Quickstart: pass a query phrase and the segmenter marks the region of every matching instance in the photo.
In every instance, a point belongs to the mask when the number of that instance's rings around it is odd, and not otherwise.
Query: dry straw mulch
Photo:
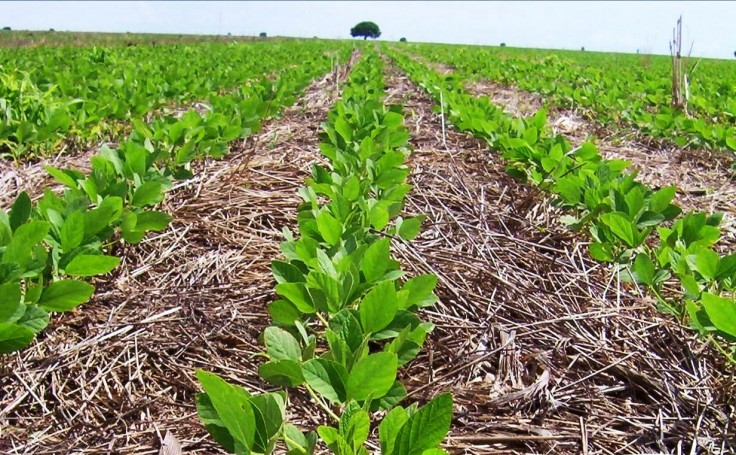
[[[563,453],[567,454],[658,453],[732,453],[736,448],[732,429],[734,381],[716,350],[699,342],[694,334],[656,311],[652,302],[617,282],[615,274],[587,257],[584,240],[566,231],[558,220],[560,215],[536,189],[518,183],[505,174],[502,161],[478,141],[449,129],[444,148],[440,121],[431,111],[432,102],[402,75],[394,71],[390,79],[391,101],[405,103],[415,151],[411,163],[414,188],[409,197],[408,212],[429,214],[421,237],[397,249],[411,270],[439,274],[441,303],[426,314],[437,326],[428,348],[406,373],[412,396],[426,398],[447,389],[454,393],[457,411],[449,444],[458,453]]]

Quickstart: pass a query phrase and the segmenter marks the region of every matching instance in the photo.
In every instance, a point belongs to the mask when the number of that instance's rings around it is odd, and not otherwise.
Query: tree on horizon
[[[373,39],[380,37],[381,33],[379,26],[373,22],[367,21],[358,23],[355,27],[353,27],[350,32],[352,37],[356,37],[363,36],[365,41],[369,36]]]

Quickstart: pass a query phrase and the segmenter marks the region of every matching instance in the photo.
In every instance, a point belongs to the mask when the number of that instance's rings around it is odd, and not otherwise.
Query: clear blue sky
[[[695,42],[693,55],[731,59],[736,48],[736,2],[438,2],[286,2],[180,2],[176,1],[98,2],[10,2],[0,1],[0,26],[10,26],[14,29],[134,32],[252,35],[264,31],[270,36],[279,35],[300,37],[349,38],[349,29],[359,21],[370,20],[377,22],[383,33],[381,39],[394,41],[403,36],[412,41],[497,45],[505,41],[509,46],[578,49],[583,45],[589,50],[632,52],[637,51],[667,54],[673,25],[681,13],[684,19],[683,36],[686,43]]]

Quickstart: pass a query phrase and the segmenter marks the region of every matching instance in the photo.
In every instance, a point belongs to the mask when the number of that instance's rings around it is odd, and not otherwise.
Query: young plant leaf
[[[120,257],[101,255],[95,255],[79,254],[74,257],[64,270],[68,275],[77,276],[92,276],[105,274],[113,270],[121,261]]]
[[[253,447],[256,429],[254,412],[250,400],[250,394],[243,388],[229,384],[218,376],[203,370],[198,370],[196,374],[216,412],[220,420],[232,436],[236,440],[249,450]]]
[[[379,331],[386,327],[394,318],[398,310],[398,299],[394,281],[385,281],[378,284],[365,295],[359,306],[360,320],[364,333],[374,333]]]
[[[370,397],[376,399],[385,395],[391,388],[395,380],[398,366],[398,359],[396,355],[392,353],[383,352],[381,353],[371,354],[357,362],[350,371],[347,384],[347,399],[354,399],[358,401],[363,401]]]
[[[396,437],[395,444],[392,453],[396,455],[420,455],[426,450],[435,448],[444,438],[449,430],[452,417],[452,398],[449,392],[436,397],[426,405],[413,414],[403,426]]]
[[[38,303],[40,307],[48,311],[56,311],[60,312],[69,311],[90,299],[96,288],[88,283],[75,280],[60,280],[52,283],[44,290]]]

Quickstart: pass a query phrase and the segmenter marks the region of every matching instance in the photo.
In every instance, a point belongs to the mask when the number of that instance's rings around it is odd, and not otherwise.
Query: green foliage
[[[92,285],[69,277],[94,277],[109,273],[121,262],[121,258],[110,254],[110,248],[119,238],[129,243],[139,243],[149,232],[165,230],[171,220],[170,215],[154,209],[163,199],[176,180],[190,177],[190,161],[210,156],[221,157],[227,152],[228,143],[257,130],[262,120],[276,114],[281,108],[294,100],[293,94],[302,89],[313,77],[328,70],[333,60],[319,53],[319,46],[311,49],[316,55],[314,60],[306,59],[301,65],[283,70],[276,82],[262,79],[227,95],[210,94],[211,110],[203,116],[192,109],[179,118],[169,115],[155,117],[148,124],[136,120],[130,136],[114,149],[104,145],[91,160],[91,172],[45,166],[50,175],[64,187],[58,194],[49,190],[34,204],[26,193],[20,193],[9,211],[0,210],[0,286],[6,286],[8,299],[0,314],[0,353],[24,348],[47,325],[51,311],[70,311],[88,300],[95,290]],[[300,375],[300,365],[289,370],[287,364],[276,370],[280,378],[286,377],[295,370]],[[107,59],[107,50],[92,50],[96,58]],[[346,47],[341,58],[346,58],[350,49]],[[266,67],[275,61],[267,60]]]
[[[152,115],[157,118],[151,132],[160,143],[165,133],[172,145],[181,146],[183,141],[210,148],[212,155],[222,154],[223,146],[236,136],[254,131],[260,118],[268,117],[267,109],[276,112],[280,106],[271,102],[282,98],[288,101],[292,92],[288,86],[295,82],[293,75],[274,84],[262,76],[266,74],[293,73],[284,69],[286,61],[293,61],[297,54],[304,63],[298,71],[308,73],[313,62],[322,65],[330,58],[322,55],[330,47],[325,43],[256,41],[249,43],[211,43],[144,46],[37,47],[21,49],[0,49],[0,154],[21,158],[28,155],[58,154],[61,142],[66,140],[69,145],[114,138],[123,128],[123,122],[136,124],[139,131],[143,119]],[[192,110],[187,120],[180,120],[170,112],[171,105],[190,104],[195,101],[204,102],[212,109],[203,116]],[[193,158],[186,146],[182,152],[181,165]]]
[[[690,75],[688,113],[670,108],[671,90],[671,58],[646,56],[647,65],[642,66],[640,56],[622,54],[506,48],[502,49],[481,46],[427,45],[418,44],[413,47],[412,52],[431,61],[452,65],[455,76],[464,79],[482,78],[504,84],[513,84],[521,89],[542,95],[546,102],[557,107],[581,111],[584,115],[609,128],[633,127],[649,137],[666,139],[681,147],[710,148],[736,151],[736,94],[730,81],[736,80],[736,68],[731,62],[704,58]]]
[[[575,149],[562,137],[553,135],[545,128],[546,114],[544,110],[526,118],[513,118],[484,98],[475,98],[464,93],[455,76],[442,76],[397,51],[393,56],[402,68],[439,101],[441,91],[449,121],[462,131],[469,131],[488,142],[491,149],[501,152],[507,163],[507,170],[515,177],[529,181],[555,194],[557,204],[572,211],[572,215],[564,215],[561,220],[575,230],[587,230],[593,240],[589,246],[590,255],[596,260],[612,263],[624,280],[636,282],[651,291],[657,300],[661,310],[688,319],[691,326],[702,333],[720,336],[725,340],[732,341],[731,327],[727,321],[732,311],[736,311],[733,292],[736,287],[736,253],[722,256],[713,247],[720,237],[721,214],[689,213],[681,217],[681,209],[672,202],[677,191],[674,186],[654,190],[636,181],[636,173],[626,172],[627,162],[603,159],[593,143],[585,143]],[[470,52],[451,57],[452,64],[464,68],[477,68]],[[666,292],[665,286],[672,277],[678,278],[684,294],[680,302],[676,293]],[[556,59],[547,59],[544,63],[558,69]]]
[[[291,453],[312,453],[318,436],[335,454],[367,454],[366,441],[371,431],[371,413],[395,407],[408,393],[397,379],[398,368],[416,357],[433,325],[423,322],[413,313],[436,302],[436,275],[422,275],[406,281],[397,261],[391,258],[391,238],[408,239],[417,236],[425,215],[399,218],[409,186],[405,160],[409,156],[408,137],[399,106],[385,107],[381,101],[384,91],[381,60],[375,52],[369,52],[352,71],[341,98],[324,123],[320,149],[328,160],[327,166],[314,165],[305,186],[298,191],[304,203],[299,206],[297,218],[298,236],[285,229],[281,250],[284,258],[271,261],[278,299],[268,307],[274,323],[263,334],[266,362],[259,366],[259,375],[274,386],[304,388],[338,426],[320,426],[315,433],[304,434],[279,416],[275,438],[284,440]],[[408,454],[436,448],[447,433],[452,415],[452,401],[444,394],[414,414],[403,421],[389,419],[379,424],[385,434],[392,431],[402,439],[393,453]],[[215,439],[231,452],[246,453],[253,450],[244,430],[212,414],[228,412],[231,420],[253,426],[248,431],[258,434],[265,432],[250,418],[246,407],[217,410],[215,400],[198,400],[199,416]],[[207,395],[212,395],[212,381],[207,377],[200,379]],[[234,386],[220,382],[218,386],[229,394]],[[235,446],[234,441],[241,441],[242,449]]]

